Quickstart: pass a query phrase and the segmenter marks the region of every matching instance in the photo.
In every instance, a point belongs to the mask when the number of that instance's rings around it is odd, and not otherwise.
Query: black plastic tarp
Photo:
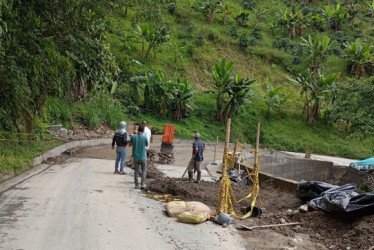
[[[326,211],[333,212],[350,212],[362,210],[374,212],[374,193],[372,192],[362,194],[358,194],[357,192],[356,184],[348,184],[341,186],[332,185],[324,182],[316,181],[306,181],[302,180],[298,185],[298,195],[301,200],[305,202],[309,201],[311,205],[317,208],[322,209]]]

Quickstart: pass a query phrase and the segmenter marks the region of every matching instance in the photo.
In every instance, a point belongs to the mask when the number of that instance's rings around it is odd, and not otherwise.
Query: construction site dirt
[[[262,216],[255,218],[241,219],[234,219],[231,227],[238,228],[236,232],[241,235],[252,249],[355,249],[367,250],[374,246],[374,213],[368,214],[333,214],[318,210],[305,213],[299,212],[299,207],[304,204],[296,196],[296,192],[290,192],[274,185],[272,179],[261,182],[260,191],[260,197],[256,204],[262,208]],[[171,194],[176,199],[187,201],[199,201],[209,206],[215,212],[218,202],[218,191],[219,181],[205,181],[208,177],[199,183],[192,183],[180,178],[190,160],[192,151],[192,141],[179,141],[174,146],[174,155],[175,161],[172,166],[155,164],[148,174],[147,189],[142,192],[150,197],[154,194]],[[114,152],[108,147],[101,147],[88,148],[80,151],[77,156],[84,157],[114,159]],[[222,158],[223,145],[219,146],[215,153],[213,142],[208,147],[204,156],[204,167],[210,162],[215,161],[214,156]],[[288,223],[299,221],[300,225],[269,228],[261,228],[251,231],[240,230],[240,225],[252,226]],[[247,196],[250,191],[251,186],[232,182],[234,193],[237,200]],[[250,206],[251,199],[247,199],[234,206],[236,211],[240,211],[244,208]],[[170,173],[178,171],[177,175],[164,175],[159,169],[167,169]],[[151,147],[157,151],[159,144],[153,143]]]

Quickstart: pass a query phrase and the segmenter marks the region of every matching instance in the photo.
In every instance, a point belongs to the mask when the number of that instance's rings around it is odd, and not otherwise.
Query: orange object
[[[164,128],[162,140],[162,142],[168,144],[172,145],[173,144],[173,140],[175,128],[173,125],[167,124],[164,127]]]

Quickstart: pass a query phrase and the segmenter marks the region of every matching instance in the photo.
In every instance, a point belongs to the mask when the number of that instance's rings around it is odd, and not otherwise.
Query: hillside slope
[[[329,47],[320,58],[320,70],[327,74],[341,73],[336,85],[337,89],[351,81],[362,81],[369,78],[372,68],[358,78],[349,71],[349,59],[345,51],[347,44],[352,43],[359,37],[368,44],[373,41],[374,30],[369,10],[369,1],[352,6],[347,4],[342,6],[332,3],[328,6],[324,3],[295,3],[288,1],[223,1],[215,7],[211,7],[218,1],[163,1],[150,7],[142,0],[131,6],[119,5],[115,12],[109,19],[111,49],[123,71],[124,80],[117,97],[129,99],[128,106],[137,102],[120,93],[133,94],[131,77],[144,75],[148,72],[161,71],[171,80],[187,77],[194,84],[193,111],[189,113],[189,117],[177,122],[170,120],[171,116],[161,116],[152,112],[144,114],[135,113],[134,119],[148,118],[155,127],[161,130],[164,123],[174,122],[177,127],[177,136],[186,138],[196,131],[202,132],[207,140],[215,140],[216,135],[223,139],[224,125],[215,121],[215,91],[214,82],[210,74],[216,61],[221,58],[235,62],[234,68],[245,76],[256,80],[255,95],[250,104],[241,109],[241,113],[233,118],[233,137],[245,141],[254,141],[254,130],[258,121],[262,123],[262,141],[266,146],[285,150],[304,151],[361,158],[373,155],[373,138],[370,128],[366,134],[359,131],[353,136],[354,128],[351,124],[351,134],[344,131],[347,125],[345,120],[331,117],[334,107],[331,102],[321,103],[320,118],[312,123],[306,123],[307,118],[302,113],[305,96],[300,96],[300,88],[292,85],[290,79],[294,79],[300,74],[305,74],[310,66],[312,57],[306,44],[309,35],[313,39],[325,35],[329,37],[333,46]],[[149,53],[147,58],[141,55],[142,39],[137,30],[145,23],[155,28],[163,26],[169,30],[168,37]],[[287,96],[288,98],[281,111],[268,112],[267,97],[267,84],[281,88],[279,96]],[[346,12],[340,28],[338,21],[332,17],[327,18],[327,8],[336,10],[340,8]],[[352,27],[353,7],[359,9]],[[214,21],[210,22],[208,11],[214,9]],[[145,35],[144,40],[146,50],[150,40]],[[224,13],[228,13],[227,23],[223,25]]]

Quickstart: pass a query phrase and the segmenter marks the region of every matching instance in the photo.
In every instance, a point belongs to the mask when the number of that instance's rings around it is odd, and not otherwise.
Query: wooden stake
[[[225,157],[227,157],[229,149],[229,145],[231,125],[231,119],[228,119],[227,122],[226,132],[225,141],[225,145],[223,157],[222,171],[224,175],[226,171],[227,172],[226,168],[225,170],[227,164],[223,164],[225,163]]]
[[[215,148],[214,156],[214,160],[213,164],[216,165],[216,158],[218,143],[218,135],[217,138]]]
[[[259,151],[259,147],[260,133],[260,123],[258,123],[257,126],[257,133],[256,142],[255,157],[255,166],[258,166]]]

